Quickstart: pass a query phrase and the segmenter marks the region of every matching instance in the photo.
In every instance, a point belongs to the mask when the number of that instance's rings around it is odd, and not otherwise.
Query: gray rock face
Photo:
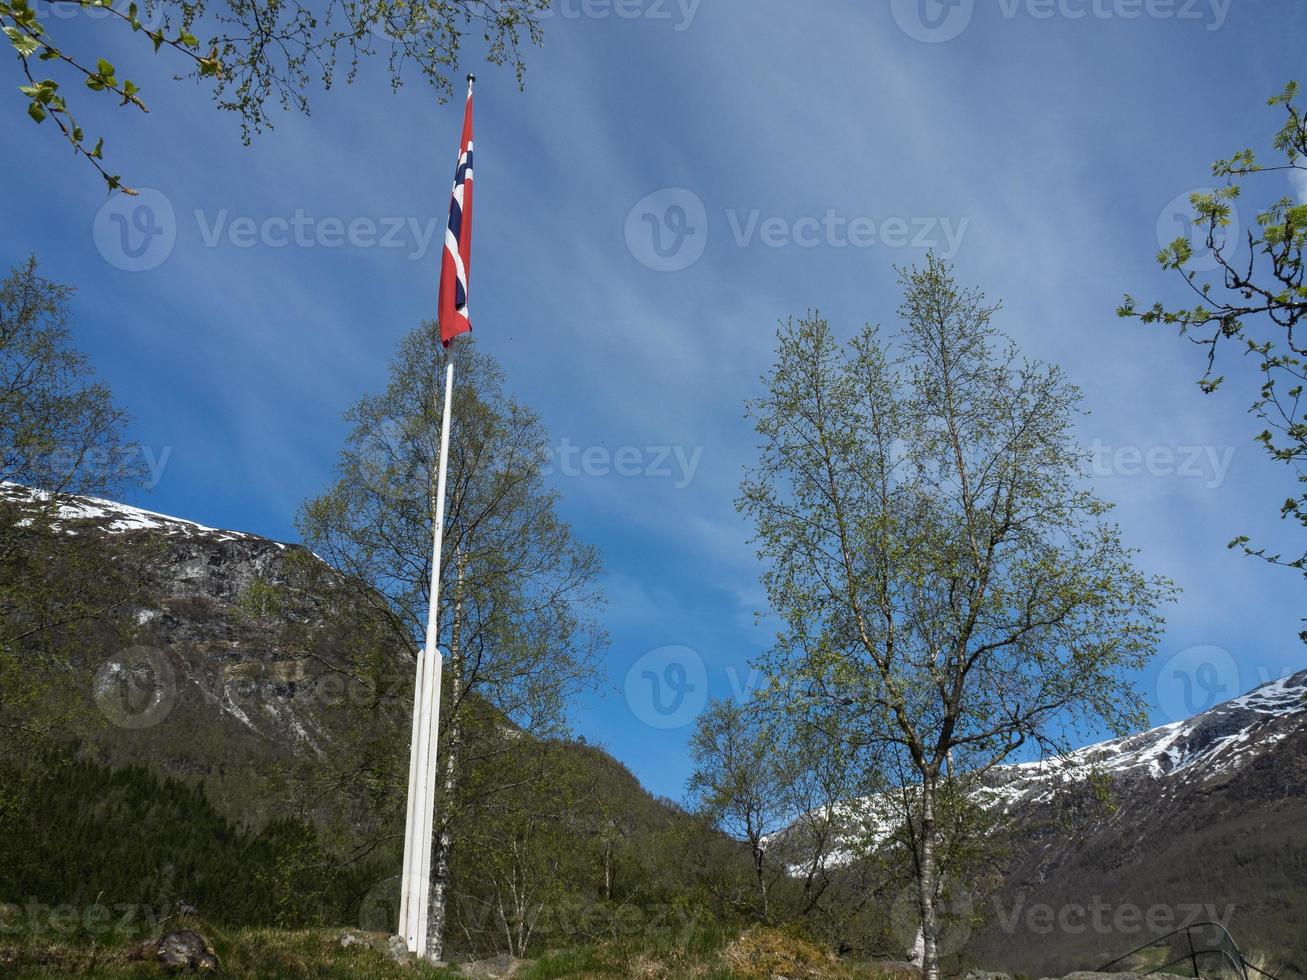
[[[78,496],[60,501],[52,530],[63,549],[109,550],[129,570],[127,593],[86,642],[79,644],[75,667],[84,672],[88,701],[83,739],[101,760],[113,764],[139,763],[170,776],[199,781],[225,816],[256,826],[286,808],[295,783],[286,773],[312,770],[334,760],[355,756],[358,744],[408,730],[405,710],[413,676],[409,651],[382,649],[372,635],[361,636],[360,618],[339,613],[366,605],[357,588],[305,548],[239,532],[222,530],[104,500]],[[0,483],[0,499],[41,496],[30,489]],[[347,818],[325,805],[310,814],[325,821]],[[367,672],[358,669],[362,657],[369,658]],[[347,817],[365,820],[368,814],[351,812]]]
[[[412,958],[412,954],[409,950],[403,938],[397,935],[391,935],[387,942],[387,951],[391,958],[397,962],[405,962]]]

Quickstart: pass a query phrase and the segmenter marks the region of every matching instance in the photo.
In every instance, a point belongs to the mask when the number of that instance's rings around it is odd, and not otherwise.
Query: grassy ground
[[[220,963],[218,972],[209,976],[255,980],[266,978],[321,978],[325,980],[360,978],[368,980],[447,980],[459,974],[420,964],[399,964],[390,959],[384,948],[385,937],[373,937],[375,942],[341,947],[341,929],[286,931],[266,929],[223,930],[199,924],[188,924],[208,940]],[[139,951],[146,938],[71,937],[54,941],[48,936],[0,936],[0,976],[20,978],[89,977],[122,980],[129,978],[155,978],[168,975],[159,964],[140,959]]]
[[[827,950],[781,930],[753,928],[732,936],[700,931],[688,944],[676,937],[660,941],[630,940],[547,954],[513,974],[514,980],[552,980],[566,978],[628,977],[637,980],[770,980],[777,976],[799,980],[915,980],[917,973],[901,973],[877,964],[855,964],[840,960]]]
[[[188,923],[209,941],[221,964],[215,976],[255,980],[270,978],[360,978],[367,980],[448,980],[511,975],[514,980],[549,980],[620,977],[642,980],[767,980],[780,975],[792,980],[909,980],[872,964],[848,964],[817,946],[782,931],[756,928],[732,935],[702,929],[690,936],[633,937],[611,942],[548,953],[536,959],[512,963],[507,973],[502,964],[474,964],[461,968],[439,968],[413,962],[396,963],[386,954],[384,936],[356,934],[368,940],[343,948],[340,929],[282,931],[265,929],[224,930]],[[119,980],[165,976],[160,965],[139,959],[142,939],[62,938],[0,935],[0,976],[22,978],[93,977]]]

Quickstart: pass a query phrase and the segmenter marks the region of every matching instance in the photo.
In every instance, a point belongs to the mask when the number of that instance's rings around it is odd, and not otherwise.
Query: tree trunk
[[[921,918],[922,980],[940,980],[939,954],[938,945],[937,882],[938,872],[936,855],[935,778],[931,773],[922,780],[922,801],[923,805],[918,878]]]
[[[769,903],[769,891],[766,880],[765,869],[765,852],[760,839],[751,840],[753,861],[761,902],[762,921],[768,925],[771,921]]]
[[[429,958],[440,963],[444,957],[444,939],[446,934],[450,856],[452,848],[452,811],[459,773],[458,762],[461,737],[461,724],[458,712],[460,702],[462,675],[462,656],[460,642],[464,572],[464,558],[461,552],[456,557],[458,574],[455,590],[455,598],[450,647],[449,703],[451,707],[446,738],[447,747],[443,764],[442,807],[441,819],[434,843],[427,947]]]
[[[605,841],[604,850],[604,895],[606,901],[611,901],[613,890],[613,855],[614,845],[613,840],[609,839]]]

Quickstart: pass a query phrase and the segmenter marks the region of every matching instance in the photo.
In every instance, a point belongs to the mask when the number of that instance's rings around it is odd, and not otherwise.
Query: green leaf
[[[36,38],[14,27],[6,26],[3,31],[10,39],[13,46],[22,57],[28,57],[34,53],[41,44]]]
[[[103,58],[99,58],[97,62],[97,73],[108,78],[114,75],[115,70],[113,65]]]
[[[33,101],[28,105],[28,114],[35,122],[39,123],[43,122],[47,114],[45,109],[39,102]]]

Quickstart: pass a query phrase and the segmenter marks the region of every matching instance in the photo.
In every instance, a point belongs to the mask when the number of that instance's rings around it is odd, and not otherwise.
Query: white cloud
[[[1307,159],[1299,158],[1296,162],[1298,169],[1287,171],[1290,183],[1298,197],[1300,203],[1307,203]]]

